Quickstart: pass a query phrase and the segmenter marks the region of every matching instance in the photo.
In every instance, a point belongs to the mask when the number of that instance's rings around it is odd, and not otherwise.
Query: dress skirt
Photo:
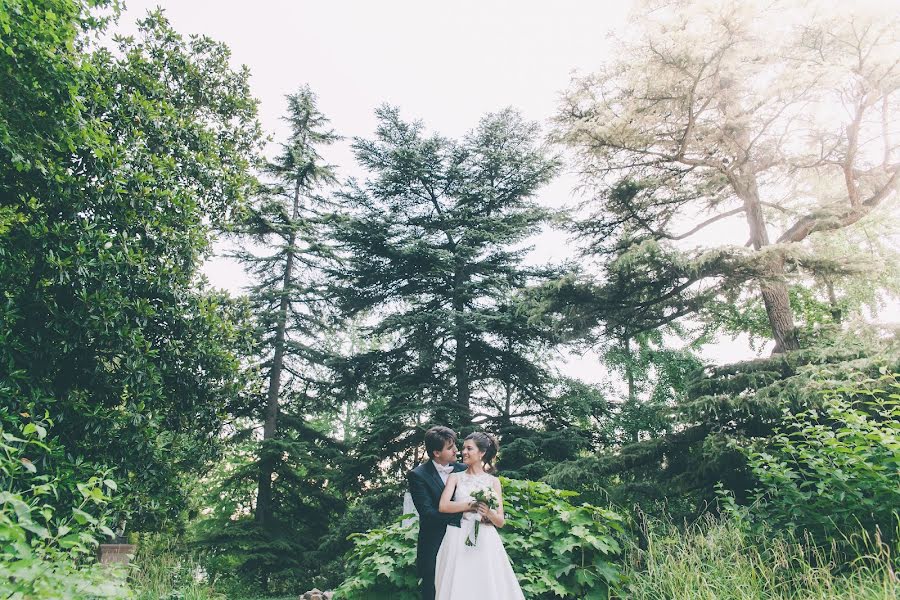
[[[474,522],[464,518],[460,527],[448,526],[437,556],[435,582],[436,595],[434,600],[524,600],[524,596],[511,565],[497,529],[490,525],[481,525],[476,545],[474,547],[465,545],[466,538],[472,530]]]

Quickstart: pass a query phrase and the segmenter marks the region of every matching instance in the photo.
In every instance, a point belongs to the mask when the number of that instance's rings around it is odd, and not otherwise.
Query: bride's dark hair
[[[496,471],[492,463],[499,449],[499,444],[495,436],[484,432],[473,432],[466,437],[465,440],[472,440],[478,449],[484,453],[482,460],[484,462],[486,471],[491,472]]]

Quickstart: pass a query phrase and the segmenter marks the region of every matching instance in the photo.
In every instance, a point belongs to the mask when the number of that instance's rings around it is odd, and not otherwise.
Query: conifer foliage
[[[327,292],[321,269],[328,257],[318,240],[320,191],[335,180],[333,171],[320,154],[322,148],[340,139],[328,126],[328,119],[317,109],[315,96],[308,87],[287,96],[288,109],[285,117],[290,133],[276,157],[262,166],[263,184],[235,230],[244,243],[235,256],[245,264],[254,281],[247,295],[255,317],[256,331],[255,372],[258,376],[251,401],[237,411],[246,428],[235,431],[233,452],[244,457],[220,483],[229,491],[224,497],[255,495],[251,514],[235,520],[235,506],[226,501],[204,527],[203,543],[225,557],[230,555],[244,575],[255,579],[265,591],[274,578],[289,578],[293,570],[308,567],[309,554],[326,528],[330,517],[344,502],[327,485],[336,475],[340,449],[314,419],[328,409],[320,393],[326,385],[328,352],[324,349]],[[256,456],[247,462],[247,452]]]
[[[353,182],[340,196],[340,212],[331,233],[344,260],[334,274],[340,288],[339,304],[345,315],[360,317],[378,346],[352,357],[346,372],[376,400],[370,407],[365,455],[385,457],[402,453],[419,445],[418,424],[433,422],[456,427],[493,424],[532,415],[543,398],[549,375],[535,355],[548,341],[543,332],[530,323],[517,307],[517,291],[550,275],[547,269],[525,265],[523,241],[549,219],[549,212],[535,203],[533,195],[557,173],[558,162],[537,143],[538,128],[510,109],[488,115],[461,141],[426,134],[422,123],[404,121],[396,108],[384,107],[378,110],[379,125],[374,139],[357,139],[353,145],[357,159],[370,173],[365,182]]]

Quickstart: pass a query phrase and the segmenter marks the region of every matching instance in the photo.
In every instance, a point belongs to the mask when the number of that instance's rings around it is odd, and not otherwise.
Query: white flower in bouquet
[[[499,498],[493,487],[484,487],[471,492],[471,497],[478,502],[483,503],[491,509],[496,508],[499,504]],[[474,547],[477,542],[481,521],[477,519],[474,524],[474,532],[472,537],[467,536],[465,545]]]

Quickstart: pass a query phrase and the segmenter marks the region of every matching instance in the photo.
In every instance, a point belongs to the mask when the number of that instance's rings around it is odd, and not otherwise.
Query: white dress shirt
[[[445,466],[441,465],[433,460],[432,462],[443,482],[445,485],[449,476],[453,471],[453,465],[449,464]]]

